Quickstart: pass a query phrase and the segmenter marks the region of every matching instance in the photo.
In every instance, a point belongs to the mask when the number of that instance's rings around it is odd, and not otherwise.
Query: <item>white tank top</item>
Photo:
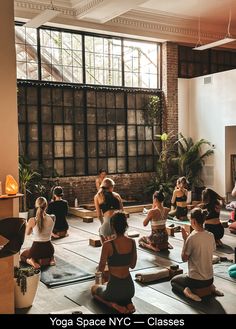
[[[41,232],[39,231],[37,223],[33,228],[33,241],[40,242],[46,242],[51,240],[51,235],[53,230],[54,224],[55,223],[53,217],[55,216],[53,215],[49,216],[51,215],[46,214],[46,215],[43,222],[43,228]],[[35,220],[36,222],[36,219]]]
[[[164,207],[161,213],[160,209],[155,209],[159,211],[161,219],[152,218],[151,222],[151,226],[154,228],[159,226],[164,225],[166,224],[167,218],[165,215],[165,209]]]

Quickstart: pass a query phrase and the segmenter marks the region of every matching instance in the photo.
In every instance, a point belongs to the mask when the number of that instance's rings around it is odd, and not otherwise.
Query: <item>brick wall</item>
[[[94,195],[96,194],[95,179],[96,181],[97,176],[82,176],[78,177],[61,177],[54,179],[47,180],[48,186],[51,185],[58,184],[62,186],[64,190],[64,198],[68,201],[71,206],[73,206],[75,197],[77,197],[80,204],[93,202]],[[119,193],[123,199],[135,199],[144,202],[148,200],[151,201],[151,196],[144,192],[147,185],[150,181],[154,173],[135,173],[131,174],[123,174],[109,175],[108,177],[113,179],[116,183],[114,191]]]
[[[163,117],[163,131],[168,132],[173,131],[177,136],[178,132],[178,47],[176,43],[167,42],[162,45],[162,88],[164,95],[164,103],[165,109]]]

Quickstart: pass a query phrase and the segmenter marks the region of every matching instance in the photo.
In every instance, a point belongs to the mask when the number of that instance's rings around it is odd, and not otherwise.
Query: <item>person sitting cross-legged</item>
[[[91,292],[94,298],[115,309],[120,313],[133,313],[135,310],[132,300],[135,291],[134,284],[129,271],[129,268],[135,268],[137,259],[137,254],[135,240],[134,240],[124,235],[128,227],[126,216],[123,212],[116,212],[111,218],[111,224],[116,235],[115,239],[104,242],[103,246],[98,270],[103,273],[107,262],[109,270],[109,280],[107,285],[98,285],[96,284],[91,287]]]
[[[163,190],[161,187],[160,190],[155,192],[153,195],[153,206],[151,210],[150,209],[143,223],[144,226],[147,226],[150,221],[151,223],[151,229],[152,231],[150,236],[144,236],[139,239],[139,244],[140,246],[157,252],[158,251],[169,248],[170,249],[174,248],[168,243],[168,234],[166,228],[166,222],[169,210],[169,208],[163,206],[164,196]]]
[[[195,208],[190,212],[191,224],[194,230],[188,235],[184,228],[182,228],[182,235],[184,240],[184,244],[182,252],[182,259],[184,262],[188,262],[188,275],[183,274],[175,276],[171,281],[172,288],[182,293],[187,297],[195,301],[201,301],[201,299],[194,291],[194,289],[210,288],[211,293],[218,296],[223,296],[223,293],[217,290],[213,284],[214,279],[213,276],[213,266],[212,264],[213,252],[216,248],[214,236],[212,233],[204,230],[203,224],[207,215],[207,211],[200,208]]]

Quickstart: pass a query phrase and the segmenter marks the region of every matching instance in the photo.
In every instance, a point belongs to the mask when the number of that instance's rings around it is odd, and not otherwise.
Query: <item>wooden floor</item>
[[[229,281],[226,274],[226,278],[215,275],[215,283],[217,287],[225,293],[225,297],[210,297],[200,303],[189,301],[180,295],[173,292],[169,281],[144,285],[135,282],[135,297],[134,302],[138,313],[145,314],[161,314],[165,313],[174,314],[200,314],[204,313],[213,314],[219,313],[236,314],[236,281]],[[93,282],[92,280],[53,289],[48,289],[44,284],[40,282],[36,297],[33,306],[28,309],[18,309],[15,313],[42,314],[46,314],[75,308],[79,304],[85,306],[91,312],[96,314],[113,313],[109,309],[100,305],[91,298],[90,291],[90,287]],[[94,273],[98,264],[101,248],[96,248],[89,246],[88,239],[93,236],[98,235],[99,222],[96,218],[93,223],[84,223],[79,217],[71,217],[68,219],[70,227],[69,237],[54,241],[55,255],[74,265],[78,266],[86,271]],[[174,237],[170,237],[170,242],[175,248],[168,253],[152,253],[138,248],[138,259],[137,266],[132,272],[132,276],[146,268],[150,268],[158,266],[168,266],[172,264],[177,264],[187,272],[187,264],[182,262],[180,255],[182,247],[182,242],[181,233],[176,233]],[[236,236],[229,233],[228,229],[225,229],[225,234],[223,241],[226,246],[222,249],[217,249],[216,254],[220,256],[224,256],[230,259],[234,259],[233,249],[236,247]],[[150,227],[143,227],[142,224],[144,217],[142,214],[132,214],[128,220],[131,231],[138,231],[142,235],[149,235]],[[24,243],[23,248],[29,247],[32,243],[28,238]],[[167,221],[169,225],[172,221]],[[232,265],[229,261],[228,265]]]

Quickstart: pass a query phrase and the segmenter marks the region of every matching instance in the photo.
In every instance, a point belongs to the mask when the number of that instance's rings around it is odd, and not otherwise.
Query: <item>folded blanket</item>
[[[145,270],[142,272],[136,274],[135,277],[136,281],[138,281],[144,283],[150,282],[158,280],[165,278],[169,278],[169,270],[165,268],[161,268],[163,269],[149,269]]]

